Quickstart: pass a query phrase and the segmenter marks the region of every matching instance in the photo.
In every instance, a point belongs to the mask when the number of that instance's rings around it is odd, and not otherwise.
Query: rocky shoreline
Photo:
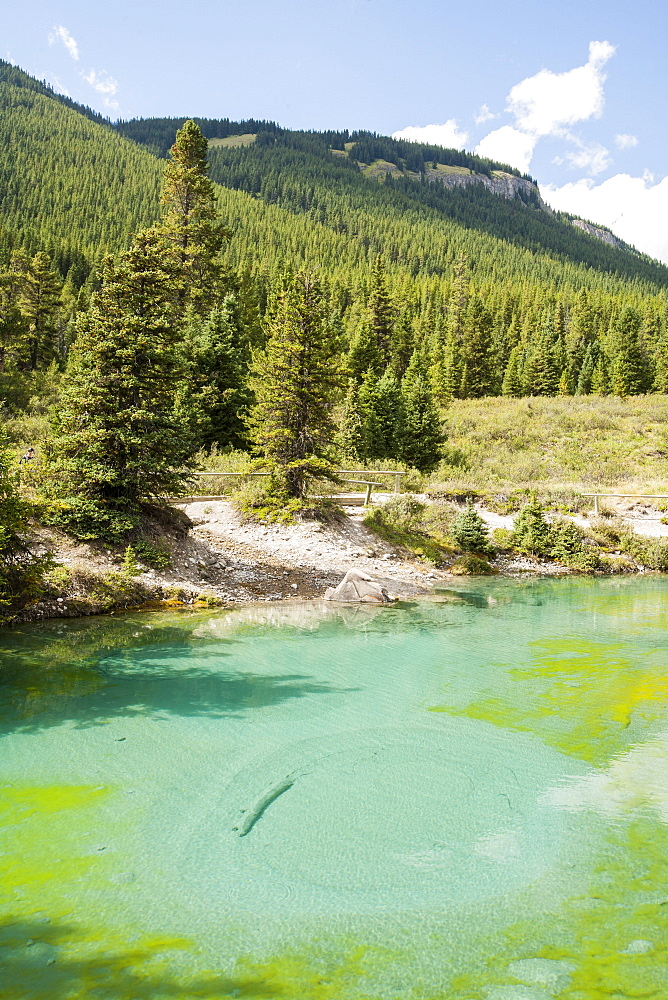
[[[139,563],[132,575],[123,566],[123,551],[91,543],[78,543],[60,532],[37,528],[31,544],[43,552],[51,552],[56,568],[49,594],[20,612],[12,622],[37,621],[52,618],[67,618],[141,608],[228,606],[251,603],[324,597],[327,588],[336,587],[350,569],[367,574],[400,599],[430,595],[434,587],[455,579],[454,575],[378,537],[363,522],[363,508],[352,508],[332,522],[303,521],[290,524],[267,524],[244,521],[227,500],[208,500],[178,504],[179,515],[160,529],[159,542],[169,549],[171,566],[157,568]],[[562,575],[571,571],[559,564],[517,556],[499,555],[491,564],[498,574],[512,576]]]

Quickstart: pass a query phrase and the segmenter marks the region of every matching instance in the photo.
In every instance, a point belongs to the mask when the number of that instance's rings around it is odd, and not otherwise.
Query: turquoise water
[[[235,996],[262,998],[488,998],[492,1000],[665,996],[668,979],[668,618],[664,578],[572,580],[468,582],[427,601],[387,608],[335,608],[321,603],[254,606],[233,611],[137,614],[21,627],[2,636],[2,903],[0,997],[119,1000]]]

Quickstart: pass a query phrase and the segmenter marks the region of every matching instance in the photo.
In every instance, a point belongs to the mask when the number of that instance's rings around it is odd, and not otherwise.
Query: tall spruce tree
[[[374,263],[371,276],[371,290],[368,304],[369,322],[375,338],[376,343],[383,359],[383,368],[391,361],[391,349],[396,319],[396,310],[389,293],[386,272],[383,260],[379,256]]]
[[[521,344],[517,343],[511,351],[504,375],[502,386],[502,395],[512,397],[520,397],[524,395],[523,363],[524,357],[524,352]]]
[[[444,404],[461,394],[462,386],[466,387],[468,383],[468,372],[462,372],[465,362],[462,353],[466,316],[470,291],[469,286],[470,282],[467,254],[463,251],[459,254],[454,270],[453,283],[449,300],[446,326],[436,329],[432,344],[432,363],[431,376],[433,388],[438,400]]]
[[[79,316],[77,342],[71,352],[55,422],[56,489],[67,502],[61,519],[80,537],[120,537],[137,523],[142,503],[184,491],[183,469],[194,446],[186,429],[174,414],[174,402],[183,371],[175,320],[173,261],[153,232],[140,233],[130,249],[105,262],[100,291],[94,295],[89,312]]]
[[[58,309],[60,302],[61,281],[55,272],[50,259],[46,253],[39,251],[30,261],[23,277],[20,294],[21,311],[28,321],[27,354],[25,365],[32,371],[49,364],[56,356],[58,347],[57,330]]]
[[[230,294],[202,320],[193,310],[187,314],[182,347],[185,379],[181,389],[180,403],[186,420],[191,423],[197,443],[202,447],[209,448],[213,445],[243,449],[248,445],[247,430],[247,417],[252,401],[252,395],[248,386],[250,351],[239,320],[236,299]]]
[[[424,473],[429,473],[437,467],[443,455],[444,431],[438,408],[430,382],[424,373],[423,359],[415,352],[401,384],[403,420],[398,457],[407,464]]]
[[[333,355],[332,332],[327,305],[321,284],[313,275],[301,272],[297,274],[279,298],[269,329],[269,335],[265,351],[257,355],[252,383],[256,399],[250,421],[252,439],[262,456],[261,465],[272,473],[275,490],[293,498],[304,498],[311,479],[335,478],[334,461],[336,430],[333,418],[333,407],[342,385],[342,377]]]
[[[548,313],[545,318],[527,359],[525,367],[525,380],[528,393],[535,396],[552,396],[558,392],[561,373],[560,358],[560,346],[558,336],[554,328],[552,315]]]
[[[479,295],[471,295],[465,315],[462,349],[463,369],[459,395],[463,398],[479,398],[493,394],[496,387],[493,359],[493,320]]]
[[[360,400],[360,387],[355,379],[349,379],[343,406],[338,436],[339,450],[344,460],[361,461],[367,461],[367,448],[365,428]]]
[[[365,411],[367,457],[371,459],[396,458],[399,452],[403,421],[404,417],[400,384],[389,366],[378,381],[374,380],[369,386],[368,401]]]
[[[48,560],[33,553],[26,542],[25,537],[29,530],[29,520],[33,512],[30,504],[20,495],[14,466],[15,460],[9,449],[6,433],[0,427],[0,623],[10,619],[13,613],[38,591],[42,571]]]
[[[641,322],[640,317],[635,309],[627,307],[615,322],[613,329],[613,341],[616,348],[610,370],[610,385],[612,393],[622,397],[646,392],[652,382],[648,370],[647,362],[640,343],[639,335]]]
[[[181,314],[189,304],[205,315],[215,304],[214,297],[221,292],[224,270],[219,255],[230,234],[218,217],[214,185],[208,177],[207,140],[194,121],[189,120],[178,130],[164,173],[162,200],[163,212],[162,220],[155,228],[155,232],[176,257],[175,277],[176,281],[175,292]]]
[[[587,291],[584,287],[579,294],[571,314],[565,337],[565,345],[566,355],[563,375],[565,380],[565,389],[567,394],[583,394],[581,387],[590,385],[593,366],[589,369],[594,344],[596,336],[595,329],[595,319]],[[587,370],[581,380],[582,373],[586,363]]]

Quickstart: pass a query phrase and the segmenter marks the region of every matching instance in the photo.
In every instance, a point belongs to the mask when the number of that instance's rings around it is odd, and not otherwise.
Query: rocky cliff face
[[[572,219],[572,225],[597,238],[619,249],[624,249],[623,244],[609,231],[579,219]]]
[[[491,178],[481,174],[456,172],[450,173],[431,169],[426,171],[427,180],[440,183],[449,188],[465,187],[477,184],[482,185],[496,195],[511,200],[519,197],[522,201],[531,203],[548,212],[552,211],[543,200],[536,184],[530,181],[502,171],[494,171]]]

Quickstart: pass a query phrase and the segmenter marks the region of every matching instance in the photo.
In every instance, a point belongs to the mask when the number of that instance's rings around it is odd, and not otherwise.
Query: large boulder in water
[[[364,573],[356,570],[349,570],[341,583],[335,588],[328,588],[325,594],[325,599],[342,603],[364,603],[377,604],[392,603],[398,599],[394,596],[389,594],[385,588],[371,577]]]

